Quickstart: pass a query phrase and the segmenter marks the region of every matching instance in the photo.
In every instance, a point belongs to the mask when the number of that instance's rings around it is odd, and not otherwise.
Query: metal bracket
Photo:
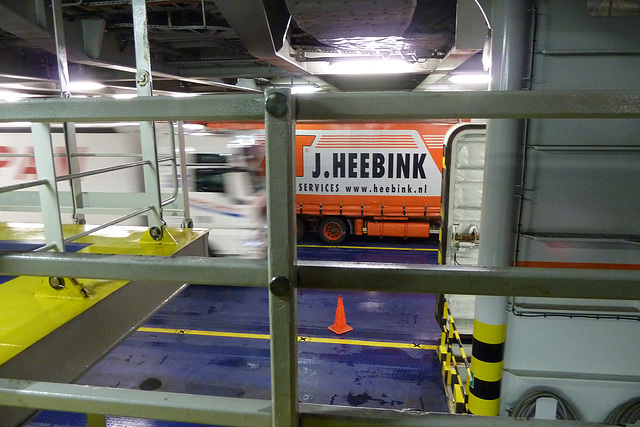
[[[269,287],[270,291],[277,297],[284,297],[288,295],[292,290],[292,286],[290,281],[287,276],[282,275],[274,277],[270,280]]]

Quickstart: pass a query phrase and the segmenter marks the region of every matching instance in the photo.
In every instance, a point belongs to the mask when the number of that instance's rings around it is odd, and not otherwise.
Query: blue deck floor
[[[298,293],[299,375],[299,402],[335,405],[448,412],[435,345],[439,343],[441,331],[435,317],[435,295],[370,292],[342,292],[347,322],[354,330],[339,336],[326,328],[333,323],[339,294],[335,291],[303,290]],[[192,285],[151,318],[143,328],[158,328],[152,332],[138,330],[79,380],[81,384],[131,389],[156,389],[162,391],[262,399],[270,399],[270,376],[268,296],[267,289]],[[86,427],[86,416],[44,410],[30,423],[30,427]],[[183,427],[191,424],[107,417],[107,427]],[[408,343],[410,348],[393,348],[392,343]],[[255,334],[252,338],[233,336],[246,333]],[[230,337],[215,336],[219,332],[231,333]],[[321,342],[327,338],[340,341]],[[351,343],[360,339],[365,343]]]

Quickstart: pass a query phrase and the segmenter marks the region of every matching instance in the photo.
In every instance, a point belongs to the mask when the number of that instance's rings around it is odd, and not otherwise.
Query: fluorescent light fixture
[[[0,87],[8,89],[10,89],[24,90],[31,89],[27,86],[19,83],[2,83],[1,85],[0,83]]]
[[[31,124],[31,122],[4,122],[0,123],[0,128],[30,128]]]
[[[196,93],[175,92],[174,92],[169,96],[176,97],[195,97],[199,95]]]
[[[111,96],[115,99],[131,99],[137,97],[137,94],[135,93],[122,93],[118,94],[114,94]]]
[[[102,84],[97,82],[85,81],[75,81],[73,82],[69,82],[67,86],[67,90],[71,92],[76,92],[89,91],[100,90],[106,87]]]
[[[203,131],[207,129],[204,125],[195,123],[184,123],[182,128],[186,131],[194,132],[197,131]]]
[[[140,122],[100,122],[96,123],[75,123],[76,128],[104,128],[125,127],[135,127],[140,125]]]
[[[27,97],[27,95],[21,93],[10,91],[0,91],[0,99],[1,101],[12,102],[18,101],[23,99]]]
[[[474,74],[468,73],[470,74],[453,74],[448,77],[449,81],[453,83],[460,84],[466,84],[470,85],[475,84],[488,84],[491,80],[490,74]]]
[[[403,60],[393,59],[371,59],[369,60],[364,59],[360,60],[353,60],[337,61],[330,64],[328,68],[329,68],[330,73],[339,74],[386,74],[405,73],[411,71],[411,65]]]
[[[295,94],[312,93],[316,92],[320,90],[320,88],[314,85],[295,85],[291,87],[291,90],[294,95]]]
[[[138,126],[141,124],[138,122],[102,122],[90,123],[82,122],[78,122],[74,124],[76,128],[107,128],[132,126]],[[0,128],[31,128],[32,122],[4,122],[0,124]],[[62,123],[51,123],[51,128],[62,128]]]

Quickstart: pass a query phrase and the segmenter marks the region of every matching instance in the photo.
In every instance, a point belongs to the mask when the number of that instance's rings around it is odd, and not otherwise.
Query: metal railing
[[[15,104],[0,104],[0,121],[28,120],[33,122],[68,121],[79,122],[125,120],[155,121],[174,120],[265,120],[267,156],[269,255],[266,261],[231,260],[201,257],[170,258],[141,256],[108,256],[68,253],[29,253],[0,255],[0,269],[3,274],[65,276],[156,281],[158,286],[170,280],[215,285],[268,287],[271,332],[272,400],[268,401],[105,388],[0,378],[0,405],[171,420],[176,421],[239,426],[340,425],[379,425],[382,419],[386,425],[490,425],[513,424],[510,419],[447,414],[404,413],[398,411],[297,404],[296,288],[306,288],[438,293],[589,298],[640,299],[640,272],[555,269],[412,266],[338,263],[326,264],[295,262],[293,162],[294,138],[293,127],[296,120],[417,120],[448,117],[469,118],[640,117],[640,92],[564,92],[400,93],[318,94],[294,97],[286,91],[269,90],[265,97],[253,95],[222,95],[194,98],[141,98],[124,101],[107,99],[79,99],[28,101]],[[536,426],[556,422],[535,420]]]
[[[51,137],[51,124],[45,123],[31,134],[34,141],[34,154],[0,153],[0,157],[36,157],[35,163],[41,165],[39,173],[48,175],[43,178],[0,187],[0,194],[14,191],[40,187],[39,196],[33,206],[16,206],[14,210],[42,212],[48,228],[56,231],[45,235],[54,235],[58,237],[55,242],[49,241],[35,251],[47,251],[53,249],[63,251],[66,244],[114,225],[119,224],[153,210],[161,211],[161,208],[176,201],[179,193],[177,165],[178,165],[174,126],[173,122],[168,122],[168,131],[169,155],[157,156],[153,159],[144,159],[56,176],[56,170],[50,167],[54,162],[54,158],[62,156],[69,158],[118,158],[122,157],[135,158],[143,157],[142,153],[84,153],[74,152],[54,153]],[[90,229],[63,239],[61,229],[62,223],[60,213],[64,209],[60,204],[60,195],[58,183],[65,182],[73,183],[70,188],[80,190],[78,179],[135,168],[150,168],[157,172],[159,163],[169,162],[172,180],[171,193],[167,198],[158,200],[147,206],[139,206],[139,202],[132,206],[127,206],[127,213],[97,225],[92,225]],[[80,208],[75,202],[77,197],[84,199],[85,193],[71,194],[74,202],[71,207],[73,216],[91,211],[93,213],[105,213],[113,215],[114,209],[109,206],[89,206],[83,202]],[[183,191],[184,199],[183,203],[185,216],[188,216],[188,192]],[[48,209],[44,200],[56,202],[57,208],[45,213]],[[180,136],[181,145],[179,153],[184,153],[184,138]],[[178,131],[183,132],[181,123],[178,123]],[[114,131],[114,138],[119,134]],[[9,206],[4,204],[5,209]]]

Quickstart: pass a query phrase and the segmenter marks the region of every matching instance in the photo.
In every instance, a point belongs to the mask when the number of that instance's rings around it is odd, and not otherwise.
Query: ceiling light
[[[316,92],[320,90],[320,88],[314,85],[295,85],[291,87],[291,93],[295,94],[312,93]]]
[[[18,101],[23,99],[27,97],[27,95],[15,92],[9,91],[0,91],[0,99],[1,101],[12,102]]]
[[[176,92],[170,94],[173,97],[192,97],[199,96],[197,95],[199,94],[195,93]]]
[[[137,97],[137,94],[133,93],[122,93],[118,94],[114,94],[111,96],[115,99],[131,99]]]
[[[69,82],[67,86],[67,90],[71,92],[75,92],[90,91],[99,90],[105,88],[105,85],[97,82],[85,81],[76,81],[72,82]]]
[[[0,128],[26,128],[30,127],[32,123],[30,122],[3,122],[1,123],[0,124]]]
[[[403,60],[395,59],[374,59],[368,60],[365,59],[361,60],[349,60],[332,62],[329,66],[330,73],[339,74],[386,74],[405,73],[411,71],[411,65]]]
[[[490,82],[491,78],[489,74],[453,74],[448,77],[450,82],[457,84],[487,84]]]
[[[0,83],[0,87],[8,89],[15,89],[22,90],[29,89],[31,88],[27,86],[20,83],[2,83],[1,85]]]
[[[186,131],[194,132],[195,131],[202,131],[206,129],[205,125],[194,123],[183,123],[183,129]]]

